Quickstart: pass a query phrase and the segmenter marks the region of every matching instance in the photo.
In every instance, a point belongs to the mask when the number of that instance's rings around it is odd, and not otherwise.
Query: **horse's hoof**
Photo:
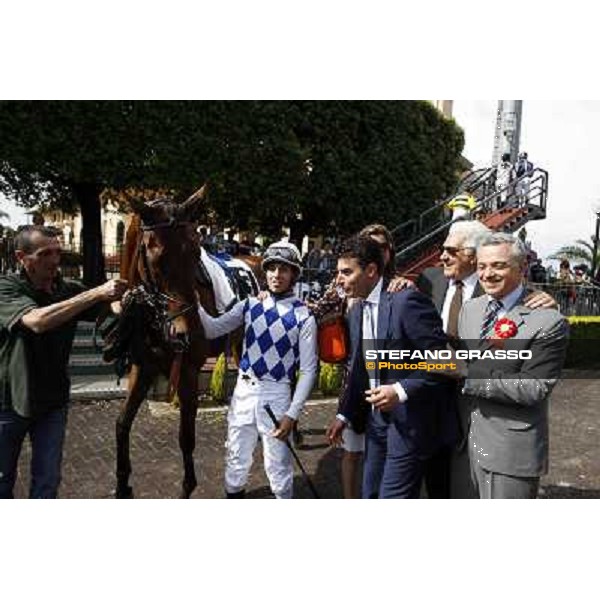
[[[115,494],[116,499],[132,499],[134,498],[133,489],[131,486],[124,486],[126,487],[116,489]]]
[[[196,482],[192,485],[183,485],[182,488],[179,498],[182,499],[189,499],[191,495],[197,486]]]

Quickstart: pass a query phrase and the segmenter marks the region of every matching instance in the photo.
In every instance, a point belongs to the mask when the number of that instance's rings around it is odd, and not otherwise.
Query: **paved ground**
[[[600,498],[600,402],[600,379],[589,380],[564,380],[557,386],[552,399],[550,473],[543,479],[542,498]],[[116,400],[76,401],[72,406],[65,452],[61,498],[111,498],[115,485],[114,467],[115,459],[114,425],[121,402]],[[179,492],[182,469],[177,441],[178,413],[165,403],[153,402],[142,405],[132,433],[133,484],[136,498],[176,498]],[[324,439],[325,427],[335,410],[333,402],[319,402],[307,407],[301,422],[306,442],[298,452],[324,498],[340,498],[339,471],[339,451],[328,448]],[[225,415],[221,412],[200,412],[197,422],[196,466],[199,484],[193,498],[222,498],[224,440],[226,428]],[[260,449],[257,453],[248,490],[252,498],[269,498],[270,494],[262,469]],[[27,478],[29,451],[26,446],[21,459],[21,474],[15,490],[17,497],[27,497],[25,482]],[[296,478],[296,497],[311,498],[310,493],[299,474]]]

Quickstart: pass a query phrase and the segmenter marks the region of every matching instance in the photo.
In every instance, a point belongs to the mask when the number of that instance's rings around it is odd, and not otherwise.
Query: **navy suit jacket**
[[[422,448],[432,450],[442,445],[456,441],[458,426],[453,410],[449,410],[456,392],[456,383],[448,378],[427,374],[423,371],[386,370],[380,370],[380,381],[382,385],[400,382],[408,397],[407,401],[396,406],[388,417],[403,435],[407,435]],[[382,290],[378,312],[377,335],[377,349],[412,350],[446,350],[448,338],[443,331],[441,318],[429,298],[415,289],[406,289],[400,292],[392,293]],[[340,399],[338,412],[351,423],[354,430],[360,433],[365,430],[366,423],[372,407],[365,399],[365,392],[369,387],[369,380],[365,365],[362,346],[362,303],[356,305],[348,312],[348,323],[351,343],[347,383]]]

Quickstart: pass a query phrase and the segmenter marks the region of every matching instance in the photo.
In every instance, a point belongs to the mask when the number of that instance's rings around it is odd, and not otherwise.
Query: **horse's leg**
[[[197,485],[193,454],[195,447],[195,432],[198,403],[198,364],[183,363],[181,370],[178,392],[180,403],[180,418],[179,443],[183,458],[184,474],[180,498],[189,498]]]
[[[117,419],[116,426],[117,454],[117,477],[116,498],[133,498],[133,490],[129,485],[129,478],[131,473],[130,450],[130,433],[133,422],[142,403],[145,398],[151,383],[151,378],[137,365],[133,365],[130,372],[128,382],[128,396]]]

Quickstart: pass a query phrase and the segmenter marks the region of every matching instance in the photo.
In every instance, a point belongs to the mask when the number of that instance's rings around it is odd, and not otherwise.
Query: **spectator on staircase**
[[[518,154],[518,159],[514,167],[516,179],[515,191],[518,201],[519,206],[523,206],[527,203],[530,189],[530,179],[534,168],[533,164],[529,161],[527,152],[522,152]]]
[[[501,209],[505,207],[507,203],[507,197],[512,191],[509,187],[515,178],[515,171],[510,159],[510,153],[504,153],[501,160],[496,169],[496,191],[498,194],[496,208]]]

